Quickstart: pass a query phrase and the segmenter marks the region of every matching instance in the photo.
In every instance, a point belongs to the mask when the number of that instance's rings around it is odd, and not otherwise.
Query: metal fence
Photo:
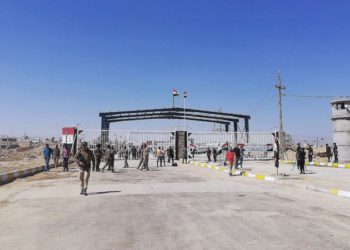
[[[223,145],[233,146],[236,144],[244,145],[245,151],[246,159],[268,159],[272,158],[273,135],[269,132],[248,132],[250,133],[242,132],[188,132],[188,143],[187,141],[189,158],[193,158],[196,160],[207,160],[206,152],[208,148],[219,151],[218,160],[220,161],[224,160],[225,148],[223,150]],[[108,137],[102,135],[107,133],[107,131],[83,129],[78,138],[78,145],[84,141],[88,142],[90,148],[94,149],[99,142],[102,145],[110,144],[114,146],[117,151],[121,152],[121,149],[125,146],[130,147],[135,146],[139,146],[143,143],[145,143],[154,150],[158,147],[164,147],[165,149],[171,146],[175,149],[175,132],[171,131],[134,131],[112,130],[108,130]],[[193,149],[195,149],[195,153],[191,154]]]

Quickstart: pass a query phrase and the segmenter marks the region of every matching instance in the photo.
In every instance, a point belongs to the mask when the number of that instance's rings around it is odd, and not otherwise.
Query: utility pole
[[[280,158],[284,158],[285,142],[284,134],[283,129],[283,123],[282,104],[282,90],[285,90],[286,88],[286,87],[282,85],[281,72],[279,69],[278,76],[278,85],[274,85],[276,86],[274,87],[278,89],[279,102],[278,100],[279,106],[279,131],[280,149]]]

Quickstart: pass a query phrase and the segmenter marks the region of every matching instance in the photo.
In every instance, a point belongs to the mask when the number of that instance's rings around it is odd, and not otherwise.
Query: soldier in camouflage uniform
[[[103,168],[102,167],[102,172],[104,172],[104,170],[107,166],[109,171],[111,169],[112,161],[111,157],[112,153],[113,153],[110,145],[107,145],[107,147],[104,154],[106,163],[105,164]]]
[[[141,147],[139,154],[140,160],[139,164],[137,168],[138,169],[140,169],[141,165],[142,166],[144,159],[143,155],[145,147],[145,144],[142,144]],[[142,171],[142,168],[141,169]]]
[[[54,161],[55,168],[59,167],[58,166],[59,161],[60,157],[60,148],[59,150],[58,145],[56,145],[53,151],[52,157]]]
[[[147,146],[144,148],[143,155],[143,165],[141,169],[141,170],[146,169],[148,172],[149,170],[148,164],[149,158],[149,154],[150,150]]]
[[[95,163],[96,171],[100,171],[100,166],[99,168],[103,154],[101,147],[101,144],[97,144],[96,147],[95,151],[94,149]],[[95,168],[93,168],[93,171],[95,171]]]
[[[79,167],[80,172],[81,190],[81,195],[87,195],[87,190],[91,169],[91,161],[93,165],[93,168],[95,168],[95,160],[93,152],[88,148],[88,146],[87,142],[83,142],[80,151],[77,152],[74,158]]]

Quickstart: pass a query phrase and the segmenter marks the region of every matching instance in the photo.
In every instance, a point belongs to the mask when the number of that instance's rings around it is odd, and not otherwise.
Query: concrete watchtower
[[[331,102],[332,108],[333,133],[333,142],[337,143],[339,155],[339,160],[342,162],[350,162],[350,97],[345,99],[339,99]]]

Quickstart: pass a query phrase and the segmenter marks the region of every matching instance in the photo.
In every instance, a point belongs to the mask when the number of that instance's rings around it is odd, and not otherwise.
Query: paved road
[[[120,169],[118,173],[93,173],[89,189],[90,195],[86,197],[79,195],[79,184],[76,170],[70,173],[52,172],[48,174],[43,173],[8,184],[0,187],[0,249],[350,249],[349,233],[350,229],[350,200],[310,191],[299,188],[258,181],[243,177],[230,177],[224,173],[207,169],[189,166],[153,168],[148,172],[141,172],[135,169],[135,163],[128,169]]]

